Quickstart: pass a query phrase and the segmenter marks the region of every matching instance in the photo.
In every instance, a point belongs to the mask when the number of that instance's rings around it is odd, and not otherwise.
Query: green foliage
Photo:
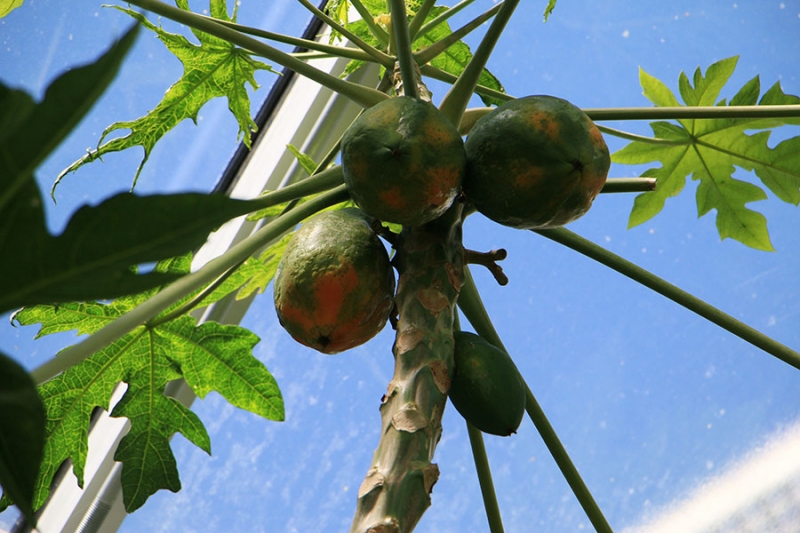
[[[441,54],[435,57],[429,64],[454,76],[459,76],[473,56],[469,46],[462,41],[458,41],[449,47]],[[416,36],[412,44],[413,52],[419,51],[453,33],[447,21],[442,21],[429,31]],[[370,45],[380,48],[381,43],[364,20],[358,20],[348,24],[346,19],[338,21]],[[497,78],[485,68],[480,75],[479,84],[497,91],[504,92],[503,86]],[[376,17],[385,13],[386,5],[385,0],[372,0],[362,2],[372,15]],[[452,8],[439,6],[433,8],[426,18],[426,22],[430,22]],[[355,60],[350,62],[345,70],[345,75],[354,71],[364,63]],[[409,16],[415,12],[420,2],[406,2]],[[494,98],[480,95],[486,105],[497,105],[501,102]]]
[[[45,424],[45,412],[34,383],[24,368],[4,354],[0,352],[0,484],[3,488],[5,497],[16,503],[28,520],[35,523],[32,501],[44,444]]]
[[[180,79],[168,90],[159,104],[144,116],[132,121],[117,122],[107,127],[101,136],[98,148],[89,152],[67,168],[58,176],[54,187],[69,173],[110,153],[140,145],[144,150],[144,156],[135,173],[132,188],[135,186],[141,171],[157,141],[170,130],[189,117],[195,122],[200,109],[210,100],[217,97],[227,97],[229,108],[239,124],[239,133],[246,145],[250,146],[250,133],[257,128],[250,115],[250,102],[246,84],[255,89],[258,85],[254,77],[255,71],[261,69],[274,72],[269,65],[253,59],[249,53],[226,41],[199,31],[193,31],[201,45],[195,45],[182,35],[167,32],[152,23],[141,14],[131,9],[114,6],[137,20],[148,29],[154,32],[165,45],[184,65],[184,72]],[[212,16],[222,20],[232,20],[227,14],[224,0],[212,0],[210,4]],[[102,143],[110,133],[123,129],[131,130],[129,134]],[[188,11],[188,0],[177,0],[178,7]]]
[[[543,14],[545,23],[549,18],[556,6],[557,2],[557,0],[548,0],[548,3]]]
[[[24,0],[0,0],[0,18],[3,18],[16,8],[21,6]]]
[[[44,455],[33,502],[35,509],[42,505],[49,491],[50,481],[63,461],[70,458],[76,476],[82,485],[87,449],[87,434],[90,414],[95,407],[109,409],[109,399],[114,388],[121,381],[128,385],[121,401],[113,408],[112,416],[128,417],[132,427],[120,443],[115,459],[123,463],[122,481],[125,506],[129,512],[141,506],[158,489],[180,490],[180,481],[168,438],[178,431],[198,447],[210,453],[210,441],[202,423],[192,411],[163,393],[167,383],[182,377],[200,398],[216,390],[233,405],[272,420],[282,420],[284,416],[283,402],[275,380],[263,364],[251,354],[258,337],[244,328],[208,322],[198,325],[193,317],[184,315],[174,319],[156,319],[137,328],[84,361],[42,385],[39,391],[47,412],[46,441]],[[94,302],[71,303],[58,306],[46,305],[24,309],[14,316],[21,325],[42,324],[37,337],[58,332],[74,330],[79,334],[92,334],[154,294],[156,290],[120,298],[109,304]],[[159,263],[156,270],[171,275],[181,275],[189,272],[190,258],[184,257]]]
[[[651,124],[654,137],[632,142],[611,156],[614,163],[639,164],[660,161],[662,166],[644,171],[643,176],[658,178],[657,190],[636,196],[628,227],[639,225],[662,211],[666,199],[680,193],[688,176],[700,181],[696,196],[699,217],[713,209],[717,210],[716,224],[721,238],[732,238],[758,250],[773,250],[764,216],[748,208],[745,204],[768,198],[763,189],[754,184],[733,178],[735,166],[754,173],[778,198],[796,205],[800,202],[800,136],[782,141],[774,147],[769,146],[769,130],[747,135],[746,131],[763,130],[786,124],[798,124],[797,119],[759,118],[722,118],[718,119],[682,119],[675,122],[655,122]],[[778,82],[759,99],[760,87],[759,77],[755,77],[745,84],[729,102],[717,99],[734,70],[738,58],[732,57],[711,65],[704,76],[698,67],[692,81],[682,72],[679,79],[680,95],[687,106],[734,106],[799,104],[800,97],[784,94]],[[641,70],[640,81],[646,97],[658,106],[681,106],[673,92],[662,82]]]

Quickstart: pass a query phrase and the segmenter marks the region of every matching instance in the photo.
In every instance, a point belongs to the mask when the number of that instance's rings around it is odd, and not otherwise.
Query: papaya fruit
[[[380,220],[407,226],[418,226],[437,218],[448,209],[460,191],[466,162],[462,138],[451,122],[431,103],[404,96],[388,99],[364,111],[347,130],[342,139],[342,164],[345,183],[354,201],[365,213]]]
[[[482,117],[475,123],[466,140],[467,168],[463,186],[465,195],[483,215],[503,225],[523,229],[543,229],[561,226],[584,215],[605,183],[610,165],[609,151],[601,133],[585,113],[566,100],[552,96],[534,95],[507,102]]]
[[[273,283],[274,303],[280,323],[296,341],[327,354],[337,353],[362,344],[372,338],[384,327],[393,308],[395,278],[386,249],[370,225],[370,220],[354,207],[319,213],[306,221],[291,238],[279,263]]]
[[[507,353],[491,344],[481,337],[473,333],[459,331],[454,333],[455,346],[454,353],[454,363],[455,369],[449,393],[449,398],[459,413],[475,427],[486,433],[502,436],[508,436],[516,432],[524,415],[526,402],[526,394],[523,380],[511,358]]]

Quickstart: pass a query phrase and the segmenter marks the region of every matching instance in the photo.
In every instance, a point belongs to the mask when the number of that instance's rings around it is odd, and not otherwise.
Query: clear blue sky
[[[481,251],[504,246],[510,253],[503,266],[511,282],[499,288],[487,273],[472,269],[489,310],[504,341],[613,527],[630,527],[730,465],[778,431],[798,421],[800,373],[633,282],[543,238],[495,225],[473,216],[465,225],[465,245]],[[214,394],[194,405],[212,437],[212,458],[177,436],[173,443],[184,488],[179,494],[160,492],[123,524],[122,531],[340,531],[349,526],[357,493],[379,436],[378,403],[393,372],[389,329],[365,346],[330,358],[297,346],[277,324],[269,295],[258,299],[243,322],[263,339],[255,351],[275,375],[286,400],[287,422],[272,423],[232,408]],[[677,90],[677,74],[738,54],[739,66],[723,96],[730,97],[745,82],[759,73],[764,90],[779,79],[786,93],[800,94],[800,1],[681,2],[561,0],[548,23],[542,24],[543,1],[523,1],[489,66],[512,95],[553,94],[583,107],[648,105],[637,82],[640,67]],[[797,208],[771,197],[752,206],[767,216],[775,253],[756,252],[732,241],[719,242],[712,213],[697,220],[693,182],[658,217],[632,230],[626,230],[632,195],[600,196],[590,213],[569,228],[669,280],[793,348],[800,349],[800,244]],[[48,81],[68,66],[91,60],[128,26],[128,18],[93,1],[28,0],[0,23],[0,80],[40,96]],[[528,422],[511,438],[486,437],[502,514],[508,531],[572,532],[590,526],[533,427]],[[165,53],[160,42],[145,33],[110,91],[65,144],[40,168],[37,176],[46,191],[57,173],[80,156],[110,122],[135,119],[155,105],[164,91],[180,74],[180,64]],[[236,127],[221,100],[204,107],[198,128],[187,121],[157,146],[140,179],[140,192],[211,188],[236,145]],[[467,532],[487,530],[463,420],[449,407],[435,460],[442,473],[419,531]],[[55,232],[78,205],[128,188],[141,153],[134,149],[81,169],[58,188],[58,205],[48,205],[49,223]],[[32,341],[36,328],[13,328],[0,319],[0,349],[32,368],[75,339],[70,334]],[[241,1],[240,22],[299,33],[308,17],[297,3]],[[636,175],[641,169],[613,166],[611,176]],[[275,77],[259,75],[265,89],[255,94],[254,107]],[[613,126],[647,134],[646,123]],[[435,101],[445,93],[434,85]],[[612,150],[623,145],[609,138]]]

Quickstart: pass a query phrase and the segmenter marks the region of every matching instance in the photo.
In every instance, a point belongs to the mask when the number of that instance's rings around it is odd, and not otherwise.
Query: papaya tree
[[[483,432],[516,442],[536,432],[592,527],[611,532],[611,524],[538,400],[536,381],[520,364],[527,355],[507,349],[483,299],[534,273],[509,275],[499,264],[515,251],[470,249],[472,227],[494,227],[593,260],[712,323],[785,367],[800,368],[800,353],[647,270],[564,226],[591,216],[597,205],[627,197],[630,228],[647,223],[694,178],[699,216],[714,211],[718,237],[764,252],[774,250],[764,216],[747,205],[771,194],[788,204],[800,204],[800,143],[789,127],[800,122],[800,100],[777,83],[762,92],[758,76],[722,98],[738,61],[733,56],[679,77],[678,94],[642,68],[638,78],[651,107],[580,108],[558,95],[511,94],[488,67],[511,22],[519,19],[520,0],[486,4],[467,0],[448,7],[429,0],[339,0],[318,8],[306,0],[297,2],[330,29],[324,38],[298,38],[237,23],[237,9],[220,0],[193,11],[187,1],[131,0],[115,7],[136,23],[94,63],[59,76],[39,103],[22,91],[3,87],[0,218],[2,259],[0,309],[19,325],[40,325],[39,336],[75,330],[88,336],[29,373],[4,355],[0,471],[4,505],[16,504],[31,522],[45,503],[65,461],[82,484],[92,417],[98,408],[130,423],[112,453],[119,464],[124,509],[133,513],[161,489],[181,489],[171,438],[178,432],[200,450],[211,452],[211,437],[198,416],[169,393],[180,379],[201,399],[215,391],[233,406],[271,420],[284,420],[286,388],[254,354],[260,331],[217,321],[202,312],[225,301],[271,291],[278,319],[290,336],[322,354],[351,350],[376,336],[393,367],[380,399],[373,454],[348,492],[354,508],[351,531],[412,532],[428,509],[445,473],[434,458],[449,429],[443,422],[449,398],[464,419],[490,531],[502,531],[501,507],[495,494]],[[184,119],[193,118],[211,98],[225,97],[246,146],[253,129],[246,84],[255,85],[255,72],[280,67],[320,84],[363,109],[319,159],[289,147],[307,176],[261,195],[239,200],[223,194],[188,193],[141,195],[135,189],[157,143]],[[145,155],[132,173],[134,189],[75,212],[58,235],[46,227],[35,170],[102,95],[140,32],[154,35],[183,62],[184,74],[145,117],[108,126],[97,144],[55,178],[54,190],[68,187],[72,173],[113,153],[140,146]],[[247,214],[255,229],[216,258],[192,268],[193,253],[222,225]],[[311,62],[321,56],[349,60],[343,76],[330,75]],[[642,168],[635,178],[608,177],[612,162]],[[185,26],[199,45],[159,24],[156,18]],[[611,126],[617,121],[650,121],[650,132]],[[356,74],[370,68],[378,75],[359,80]],[[549,17],[557,3],[538,6]]]

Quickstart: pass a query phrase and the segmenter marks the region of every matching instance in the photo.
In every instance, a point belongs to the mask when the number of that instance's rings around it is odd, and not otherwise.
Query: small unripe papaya
[[[523,380],[510,356],[504,351],[473,333],[459,331],[454,333],[455,346],[454,355],[455,370],[449,393],[450,400],[461,415],[475,427],[486,433],[502,436],[508,436],[516,432],[525,413],[526,395]]]
[[[340,352],[362,344],[372,338],[384,327],[393,308],[395,278],[386,249],[370,225],[370,220],[354,207],[320,213],[305,222],[290,240],[280,261],[274,280],[274,303],[280,323],[297,342],[327,354]]]

